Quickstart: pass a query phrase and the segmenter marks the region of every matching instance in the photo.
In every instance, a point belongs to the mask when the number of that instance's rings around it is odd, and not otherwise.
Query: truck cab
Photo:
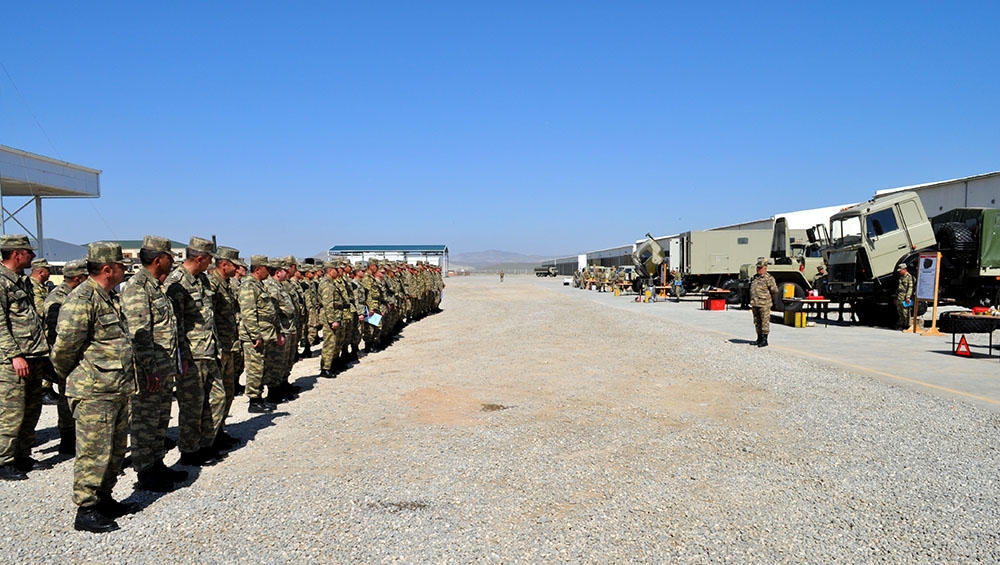
[[[843,298],[857,308],[859,317],[864,323],[866,317],[891,307],[891,294],[894,288],[896,266],[900,263],[914,265],[919,252],[934,247],[936,243],[934,231],[918,196],[912,192],[900,192],[880,197],[848,208],[831,216],[829,234],[831,239],[828,251],[828,290],[833,299]]]

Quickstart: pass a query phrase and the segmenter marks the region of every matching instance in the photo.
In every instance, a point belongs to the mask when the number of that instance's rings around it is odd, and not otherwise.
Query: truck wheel
[[[739,292],[739,282],[734,279],[724,281],[721,287],[722,289],[731,291],[726,298],[726,300],[729,305],[737,305],[740,303],[741,299]]]
[[[800,285],[794,282],[785,282],[778,284],[779,293],[778,298],[773,306],[773,310],[778,311],[797,312],[801,310],[803,305],[798,301],[786,301],[782,298],[789,295],[794,298],[801,299],[805,298],[805,291]],[[791,291],[786,290],[791,286]]]
[[[941,225],[937,230],[935,235],[938,242],[939,248],[943,251],[968,252],[975,251],[976,247],[974,237],[970,228],[962,222],[949,222]]]

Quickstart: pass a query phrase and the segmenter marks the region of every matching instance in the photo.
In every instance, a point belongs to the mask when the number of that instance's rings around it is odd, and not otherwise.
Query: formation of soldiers
[[[615,267],[608,267],[591,265],[586,268],[575,271],[573,277],[573,286],[577,288],[595,290],[599,292],[614,292],[617,287],[619,291],[631,285],[630,273],[623,269]]]
[[[65,264],[63,283],[49,292],[32,281],[44,268],[25,235],[1,235],[0,296],[4,320],[0,336],[0,481],[26,480],[31,470],[43,468],[30,454],[42,408],[43,380],[56,383],[60,454],[74,457],[73,501],[77,506],[75,529],[101,533],[118,529],[116,519],[135,509],[112,498],[112,491],[126,462],[128,445],[140,489],[168,493],[189,477],[187,471],[166,467],[163,457],[175,445],[166,435],[174,398],[178,406],[178,447],[181,466],[204,466],[216,463],[241,442],[225,432],[225,423],[236,395],[246,393],[250,413],[266,413],[297,397],[299,390],[290,380],[293,364],[322,342],[321,377],[334,378],[362,355],[387,347],[405,324],[438,311],[444,283],[438,266],[372,260],[356,265],[345,259],[333,259],[322,264],[300,263],[292,256],[277,259],[255,254],[246,264],[236,248],[216,246],[211,240],[192,236],[182,262],[176,266],[169,238],[146,236],[139,254],[140,268],[127,282],[122,249],[116,242],[90,243],[87,258]],[[31,266],[32,278],[23,274]]]

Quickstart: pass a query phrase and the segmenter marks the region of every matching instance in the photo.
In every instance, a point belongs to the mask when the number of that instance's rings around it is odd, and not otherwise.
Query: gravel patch
[[[797,562],[971,563],[1000,561],[1000,416],[980,407],[887,382],[818,360],[795,357],[777,347],[757,350],[691,324],[608,308],[586,291],[565,292],[527,277],[508,276],[503,284],[486,276],[448,278],[443,312],[409,325],[393,346],[367,357],[334,380],[316,379],[318,358],[299,361],[293,374],[308,391],[270,415],[248,415],[245,399],[236,399],[229,431],[247,442],[217,466],[200,469],[180,490],[160,496],[133,490],[134,472],[128,469],[114,495],[144,506],[139,513],[119,519],[122,529],[103,536],[72,530],[71,460],[32,473],[29,481],[1,484],[0,559],[7,563],[90,562],[111,563],[282,562],[364,563],[707,562],[758,563]],[[55,410],[44,408],[36,457],[50,460],[56,454]]]

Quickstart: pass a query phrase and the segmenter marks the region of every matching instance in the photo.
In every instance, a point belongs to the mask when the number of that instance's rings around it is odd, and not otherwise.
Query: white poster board
[[[922,300],[935,300],[937,293],[937,277],[939,258],[939,253],[929,253],[919,255],[917,279],[916,298]]]

